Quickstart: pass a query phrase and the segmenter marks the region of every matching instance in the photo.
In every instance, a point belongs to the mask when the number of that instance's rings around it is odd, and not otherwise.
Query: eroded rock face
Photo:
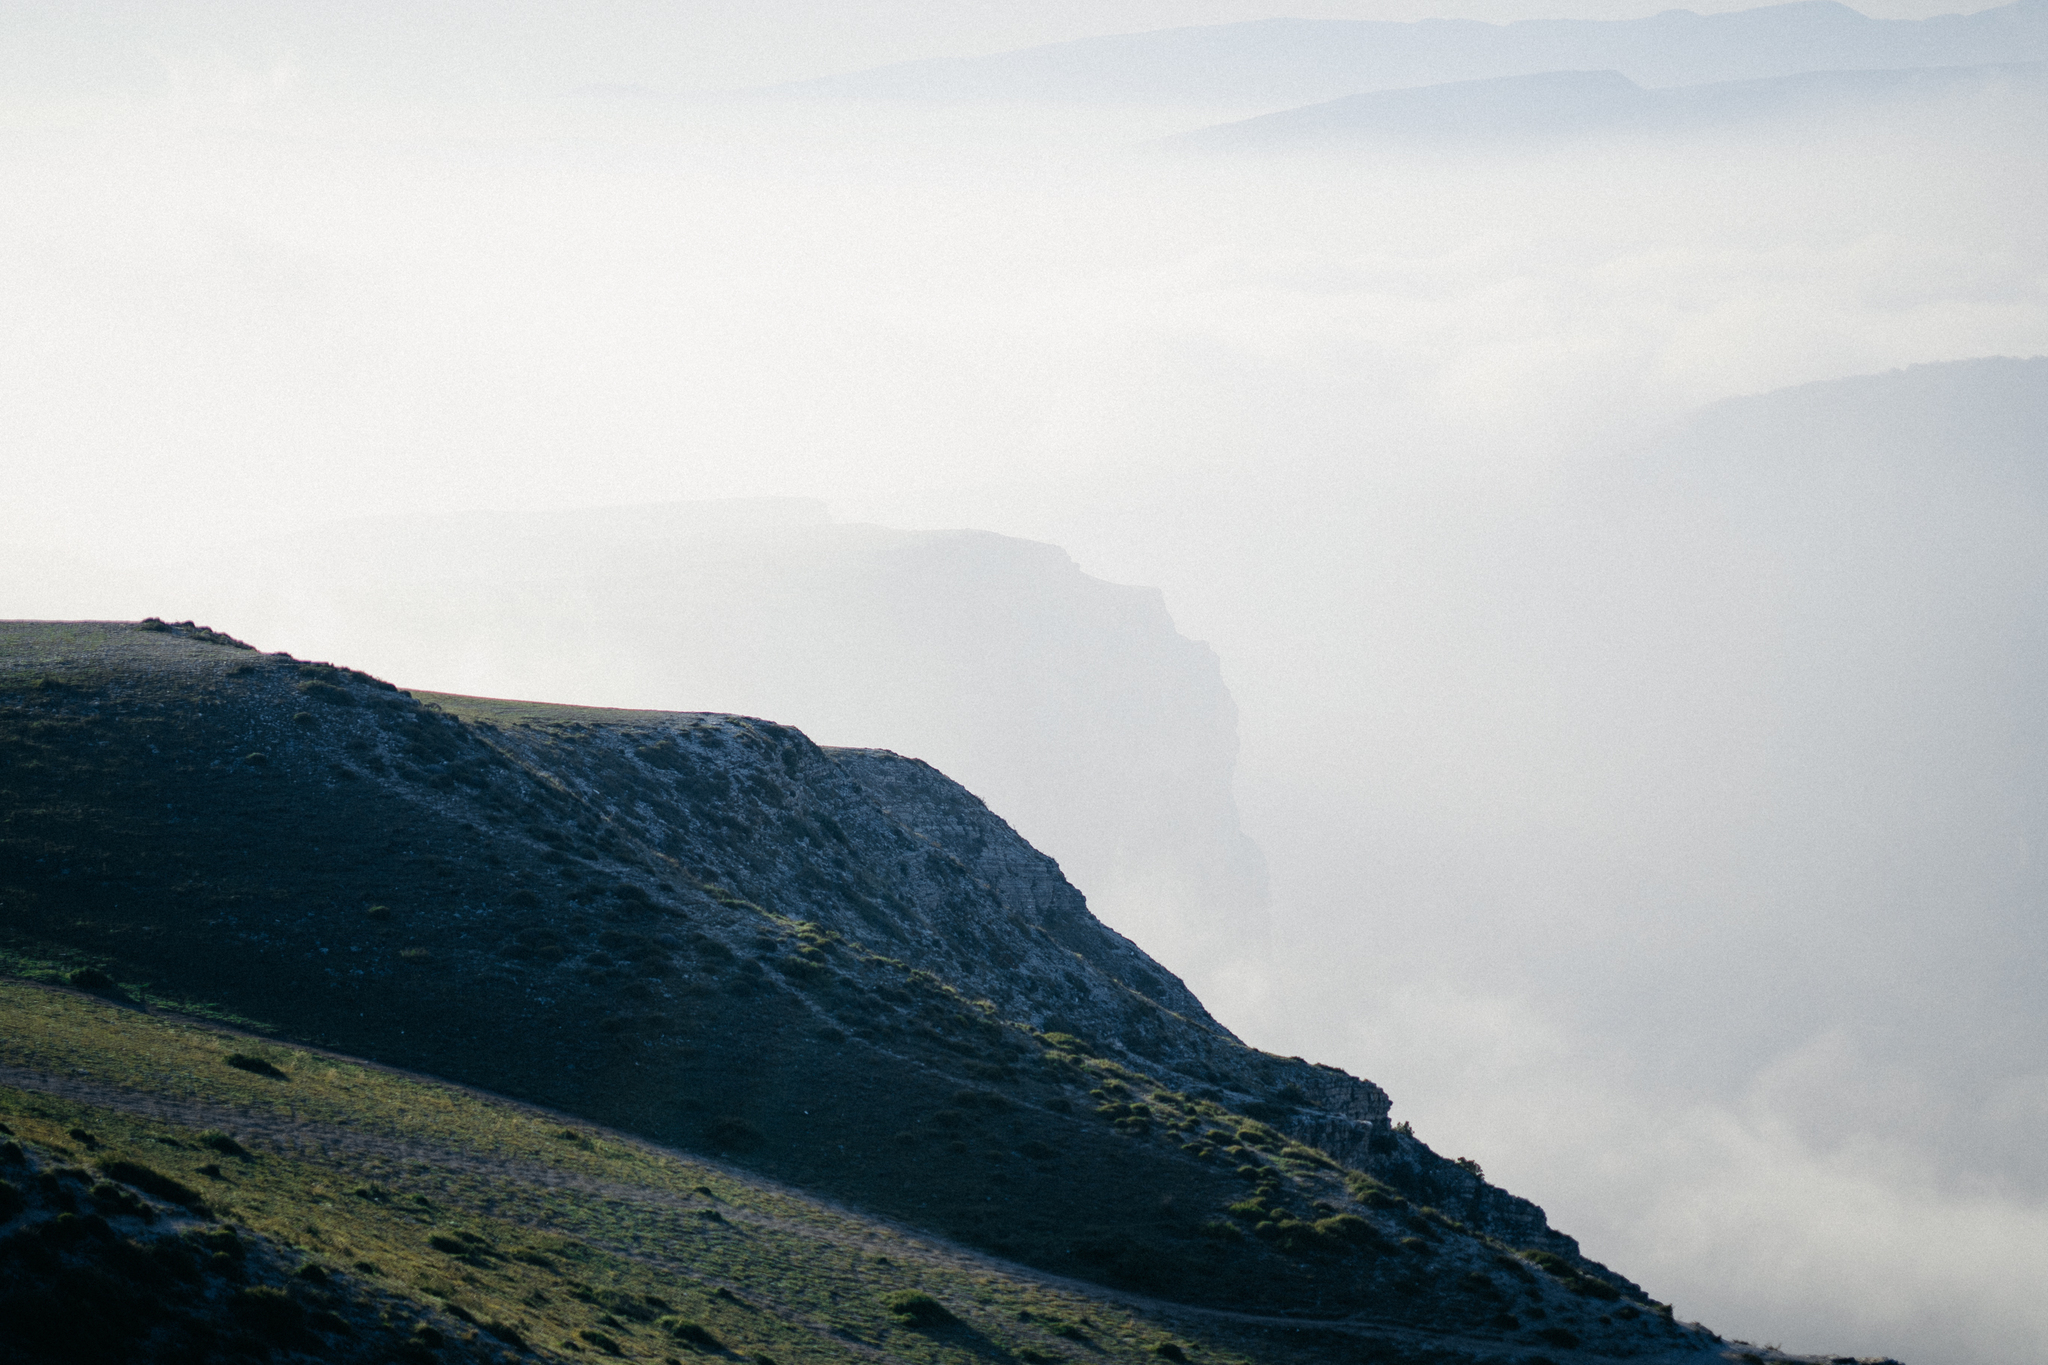
[[[1348,1165],[1386,1177],[1468,1224],[1516,1245],[1539,1247],[1578,1261],[1576,1240],[1550,1229],[1541,1207],[1498,1188],[1389,1124],[1390,1099],[1382,1088],[1333,1067],[1262,1054],[1245,1046],[1213,1019],[1182,982],[1122,936],[1097,921],[1054,861],[1025,842],[978,798],[927,764],[880,750],[824,750],[891,818],[958,861],[1000,904],[1000,923],[977,925],[974,933],[1005,941],[1015,965],[977,968],[970,957],[956,957],[954,970],[991,999],[1011,998],[1042,1029],[1081,1033],[1130,1055],[1134,1063],[1194,1091],[1206,1089]],[[1032,979],[1065,979],[1071,988],[1053,998],[1015,999],[1014,984],[1019,972]],[[1628,1288],[1633,1286],[1602,1268],[1603,1275]]]
[[[1057,862],[1023,840],[977,797],[929,765],[882,749],[828,749],[824,752],[890,816],[955,859],[1002,903],[1004,921],[1027,932],[1017,947],[1023,972],[1057,979],[1071,973],[1068,958],[1078,958],[1108,980],[1204,1030],[1234,1040],[1178,978],[1091,914],[1083,895],[1065,879]],[[1086,1002],[1072,998],[1034,1022],[1049,1027],[1057,1015],[1088,1018],[1114,1033],[1119,992],[1103,992],[1098,981],[1084,980]],[[987,989],[1002,990],[1000,980],[990,980]]]

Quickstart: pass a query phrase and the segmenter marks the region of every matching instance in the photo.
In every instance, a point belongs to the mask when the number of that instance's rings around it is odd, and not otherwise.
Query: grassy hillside
[[[0,1116],[15,1147],[0,1150],[0,1176],[34,1200],[1,1195],[0,1264],[17,1270],[41,1251],[47,1264],[31,1295],[9,1276],[5,1342],[26,1359],[47,1342],[61,1359],[144,1359],[151,1346],[260,1354],[298,1349],[342,1359],[681,1358],[705,1354],[785,1365],[832,1360],[1096,1362],[1424,1361],[1498,1352],[1498,1340],[1194,1310],[1050,1279],[746,1173],[551,1113],[384,1068],[27,982],[0,982]],[[1540,1268],[1498,1259],[1498,1306],[1533,1315],[1557,1296]],[[47,1232],[55,1205],[68,1205],[79,1230],[65,1238]],[[155,1300],[157,1311],[106,1314],[95,1308]]]
[[[324,1257],[330,1313],[383,1318],[377,1294],[444,1303],[555,1350],[676,1351],[652,1322],[680,1312],[751,1359],[835,1349],[1075,1358],[1147,1345],[1195,1310],[1214,1351],[1314,1356],[1321,1335],[1251,1327],[1270,1317],[1323,1323],[1338,1357],[1435,1340],[1453,1357],[1686,1352],[1714,1344],[1544,1226],[1541,1214],[1400,1135],[1329,1107],[1384,1117],[1384,1096],[1363,1082],[1243,1047],[1132,946],[1108,933],[998,820],[935,774],[919,778],[924,828],[906,825],[827,752],[767,722],[414,698],[347,670],[257,653],[198,627],[0,623],[0,953],[15,976],[96,991],[101,1003],[10,987],[0,1062],[14,1069],[31,1165],[100,1160],[64,1140],[74,1126],[234,1212],[273,1269]],[[324,1048],[548,1105],[573,1122],[320,1054]],[[897,1323],[877,1294],[928,1291],[968,1326]],[[1110,1329],[1101,1293],[1145,1294],[1151,1316]],[[220,1159],[195,1134],[228,1131],[262,1160]],[[1025,1323],[1077,1319],[1094,1302],[1085,1342]],[[270,1039],[261,1047],[206,1032],[201,1019]],[[1306,1133],[1373,1139],[1338,1150]]]

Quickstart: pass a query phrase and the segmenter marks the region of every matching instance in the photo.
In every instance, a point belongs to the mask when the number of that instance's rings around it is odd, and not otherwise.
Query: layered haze
[[[772,715],[827,743],[897,747],[958,776],[1062,863],[1108,921],[1176,970],[1243,1037],[1371,1076],[1439,1150],[1466,1155],[1681,1313],[1750,1340],[1931,1362],[2024,1362],[2048,1352],[2042,900],[2044,613],[2048,352],[2047,9],[2030,2],[1955,20],[1820,4],[1702,17],[1615,9],[918,5],[861,7],[471,7],[9,7],[0,111],[0,616],[195,616],[261,645],[375,669],[407,686]]]

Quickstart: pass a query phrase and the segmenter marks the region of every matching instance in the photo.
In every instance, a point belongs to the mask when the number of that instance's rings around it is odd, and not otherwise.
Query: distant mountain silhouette
[[[1166,145],[1193,150],[1272,151],[1377,143],[1531,142],[1590,135],[1694,133],[1747,125],[1904,109],[1965,95],[1991,95],[2019,109],[2040,105],[2048,94],[2048,62],[1992,66],[1869,71],[1816,71],[1791,76],[1670,88],[1645,88],[1617,71],[1559,71],[1363,94],[1211,127],[1167,139]]]
[[[2048,59],[2048,2],[2028,0],[1975,14],[1912,20],[1877,20],[1829,0],[1804,1],[1712,16],[1678,10],[1626,21],[1544,20],[1504,24],[1437,19],[1408,22],[1278,19],[1093,38],[979,57],[906,63],[776,87],[774,94],[857,99],[1159,104],[1276,109],[1370,91],[1566,71],[1612,71],[1647,87],[1761,79],[1810,71],[1969,65]]]

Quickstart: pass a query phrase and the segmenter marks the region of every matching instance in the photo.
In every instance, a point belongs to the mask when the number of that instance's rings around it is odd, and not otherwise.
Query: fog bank
[[[1228,116],[1182,105],[673,98],[642,87],[687,30],[636,35],[623,6],[572,32],[536,9],[470,48],[462,12],[409,48],[299,30],[283,63],[207,38],[112,23],[103,56],[148,79],[74,80],[50,53],[102,29],[16,29],[9,59],[60,75],[9,86],[0,151],[0,611],[13,616],[159,612],[432,686],[772,713],[836,739],[925,752],[1061,853],[1085,889],[1250,1040],[1372,1076],[1424,1137],[1542,1204],[1593,1253],[1730,1334],[1819,1349],[2014,1365],[2043,1354],[2040,980],[2040,362],[2048,347],[2042,105],[2024,84],[1895,78],[1918,93],[1778,102],[1706,127],[1620,122],[1558,140],[1445,139],[1190,157],[1156,145]],[[1171,852],[1184,906],[1228,883],[1205,925],[1120,908],[1113,830]],[[1235,700],[1237,818],[1269,864],[1273,958],[1212,965],[1256,900],[1225,792]],[[679,531],[675,505],[734,498],[816,498],[833,520]],[[731,85],[823,74],[735,20]],[[560,56],[469,86],[417,70],[494,73],[557,33]],[[876,27],[845,65],[932,53]],[[1017,36],[1004,20],[952,56],[1098,30]],[[232,36],[248,12],[196,7]]]

